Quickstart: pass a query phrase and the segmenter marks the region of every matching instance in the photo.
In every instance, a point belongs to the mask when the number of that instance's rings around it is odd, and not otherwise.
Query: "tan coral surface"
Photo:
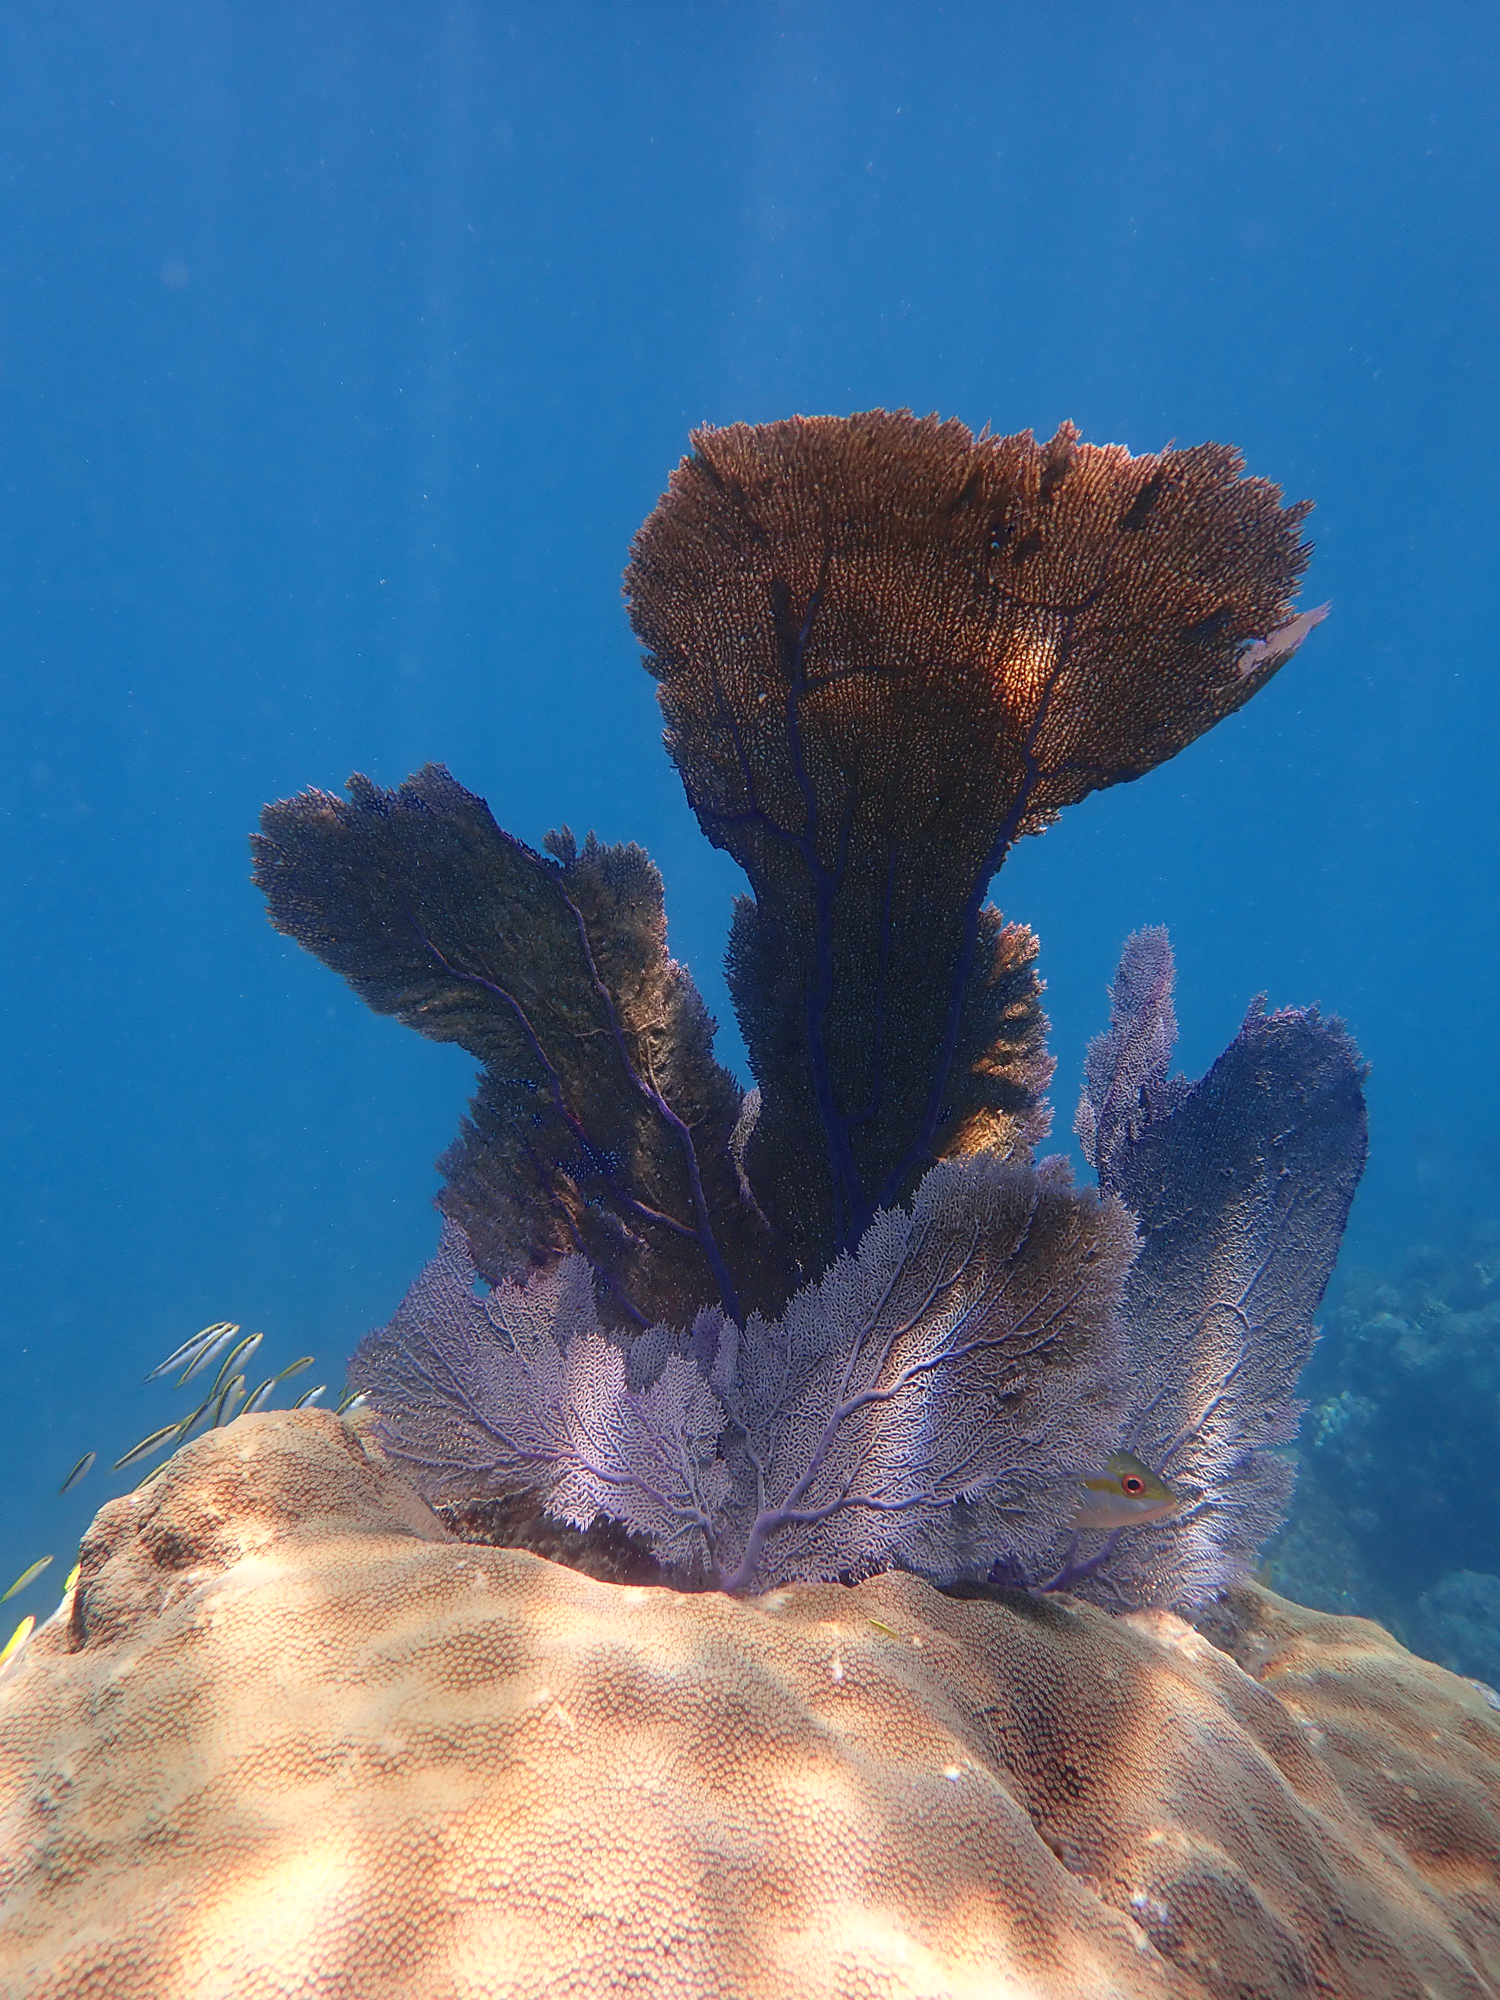
[[[529,1554],[457,1543],[344,1423],[312,1411],[248,1417],[187,1447],[148,1490],[104,1508],[86,1542],[78,1587],[0,1690],[0,1993],[28,2000],[261,2000],[475,2000],[475,1996],[1039,1996],[1335,1996],[1451,2000],[1500,1992],[1500,1720],[1482,1690],[1410,1657],[1373,1624],[1318,1615],[1250,1590],[1216,1613],[1213,1640],[1164,1613],[1117,1619],[1073,1602],[955,1601],[907,1577],[784,1590],[754,1603],[599,1582]]]

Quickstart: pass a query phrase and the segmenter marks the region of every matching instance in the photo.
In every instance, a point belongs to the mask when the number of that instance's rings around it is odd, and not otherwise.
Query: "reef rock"
[[[345,1422],[308,1411],[247,1417],[186,1447],[143,1492],[105,1507],[85,1543],[79,1581],[0,1689],[0,1991],[34,2000],[256,1999],[445,2000],[553,1995],[810,1996],[1350,1996],[1485,1996],[1500,1991],[1500,1718],[1482,1690],[1407,1654],[1375,1625],[1305,1611],[1252,1587],[1199,1621],[1009,1594],[961,1601],[907,1575],[785,1588],[755,1601],[601,1582],[524,1552],[459,1543]]]

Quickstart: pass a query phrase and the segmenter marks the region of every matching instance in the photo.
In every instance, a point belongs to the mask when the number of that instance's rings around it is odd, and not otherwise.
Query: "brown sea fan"
[[[468,1120],[440,1164],[447,1178],[439,1206],[464,1229],[481,1270],[494,1282],[580,1251],[590,1258],[617,1315],[642,1326],[658,1316],[686,1322],[705,1299],[729,1300],[734,1311],[783,1294],[774,1244],[738,1177],[729,1144],[741,1106],[740,1087],[712,1058],[713,1025],[688,974],[667,955],[661,877],[642,849],[549,835],[550,856],[538,854],[497,827],[486,806],[439,766],[427,766],[394,792],[351,778],[348,801],[315,789],[266,808],[254,843],[255,879],[267,896],[271,920],[343,975],[373,1010],[398,1017],[434,1040],[458,1042],[485,1064]]]
[[[976,437],[961,423],[882,412],[701,431],[636,540],[626,582],[632,619],[658,681],[670,748],[704,832],[744,866],[755,895],[739,904],[729,953],[732,988],[763,1099],[747,1158],[752,1180],[807,1271],[861,1232],[875,1208],[902,1199],[933,1160],[985,1146],[1020,1150],[1046,1130],[1039,1098],[1049,1075],[1030,936],[984,908],[985,891],[1013,842],[1093,790],[1143,774],[1242,705],[1290,656],[1279,648],[1244,649],[1284,626],[1308,552],[1298,536],[1306,505],[1285,507],[1269,482],[1243,478],[1237,452],[1215,444],[1135,459],[1122,447],[1084,446],[1067,424],[1044,446],[1030,436]]]

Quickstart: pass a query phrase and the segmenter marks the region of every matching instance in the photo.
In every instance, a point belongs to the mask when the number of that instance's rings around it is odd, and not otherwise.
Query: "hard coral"
[[[1323,1618],[1250,1588],[1216,1610],[1208,1638],[1166,1612],[1114,1618],[1089,1605],[1022,1596],[960,1603],[907,1576],[790,1588],[756,1601],[603,1584],[527,1554],[456,1543],[337,1419],[312,1412],[247,1417],[188,1446],[143,1494],[110,1503],[87,1538],[78,1588],[0,1693],[0,1989],[35,2000],[271,2000],[528,2000],[632,1991],[656,2000],[963,2000],[1015,1992],[1035,2000],[1482,1999],[1500,1984],[1500,1719],[1481,1694],[1359,1620]]]

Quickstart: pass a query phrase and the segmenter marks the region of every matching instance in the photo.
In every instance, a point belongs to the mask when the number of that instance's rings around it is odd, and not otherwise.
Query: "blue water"
[[[1138,451],[1220,437],[1318,511],[1306,604],[1332,598],[1335,614],[1251,708],[1146,780],[1093,799],[1011,859],[996,895],[1042,934],[1063,1138],[1121,938],[1144,921],[1172,926],[1186,1068],[1212,1060],[1256,991],[1343,1012],[1371,1060],[1372,1158],[1350,1252],[1373,1263],[1500,1207],[1495,942],[1497,578],[1494,489],[1500,168],[1500,22],[1474,6],[732,5],[60,4],[0,13],[0,937],[4,1012],[1,1571],[71,1547],[114,1481],[98,1469],[62,1502],[54,1489],[86,1447],[106,1462],[175,1409],[144,1369],[210,1318],[266,1328],[271,1358],[316,1350],[334,1384],[358,1334],[387,1315],[435,1241],[433,1160],[455,1131],[473,1064],[370,1015],[330,974],[266,927],[244,840],[263,801],[362,769],[386,785],[439,758],[530,842],[559,821],[646,843],[666,873],[674,950],[690,962],[740,1059],[718,962],[737,870],[702,841],[659,744],[659,716],[618,596],[627,545],[696,424],[900,404],[1048,435],[1062,417]]]

